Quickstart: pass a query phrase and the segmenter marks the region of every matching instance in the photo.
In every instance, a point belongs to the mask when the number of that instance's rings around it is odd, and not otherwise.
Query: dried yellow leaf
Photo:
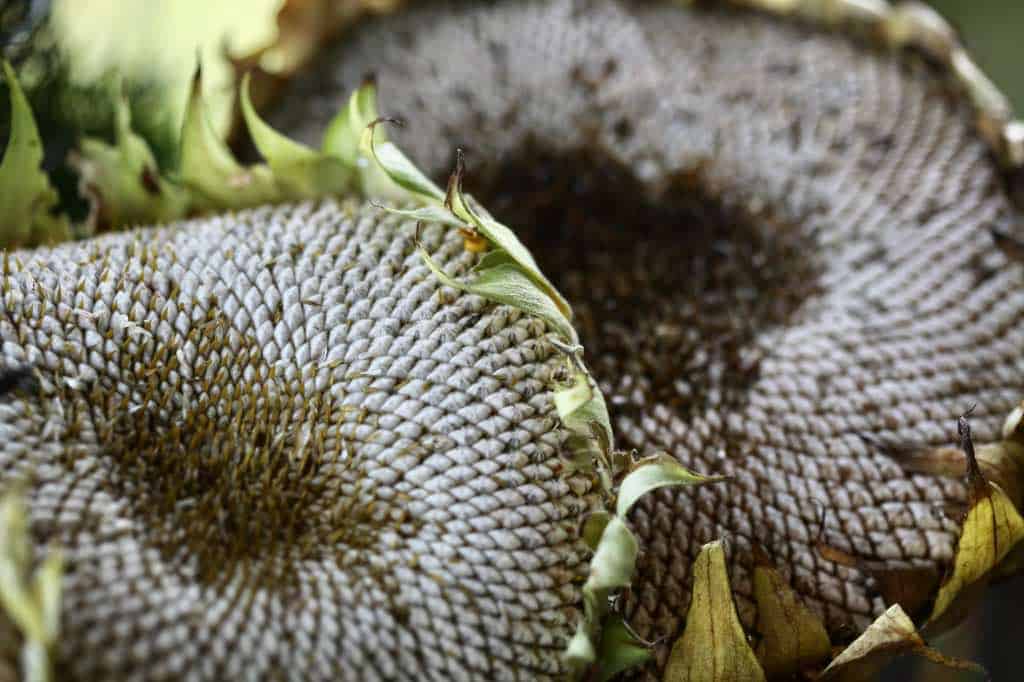
[[[898,604],[894,604],[873,622],[865,632],[836,657],[823,673],[821,680],[851,682],[874,679],[884,666],[901,654],[925,646],[912,621]]]
[[[754,595],[758,608],[757,629],[763,636],[756,652],[769,678],[786,678],[826,660],[831,654],[830,640],[821,619],[801,602],[794,591],[769,562],[763,551],[756,551],[753,577]]]
[[[754,682],[765,679],[765,674],[747,640],[735,610],[725,563],[724,551],[720,541],[704,545],[693,566],[694,584],[685,630],[673,646],[663,678],[664,682],[732,682],[739,680]]]
[[[986,583],[991,574],[1024,538],[1024,520],[1014,505],[1000,487],[986,480],[979,469],[970,435],[970,427],[962,416],[959,423],[962,446],[968,459],[969,481],[972,489],[971,504],[963,523],[960,540],[953,563],[953,569],[940,588],[927,626],[940,630],[944,624],[958,620],[960,610],[954,607],[964,602]]]
[[[819,682],[867,682],[876,680],[881,670],[896,658],[907,653],[912,653],[951,669],[972,671],[984,674],[984,669],[979,665],[963,660],[945,656],[927,646],[907,614],[898,604],[894,604],[873,622],[866,631],[836,657],[819,678]]]

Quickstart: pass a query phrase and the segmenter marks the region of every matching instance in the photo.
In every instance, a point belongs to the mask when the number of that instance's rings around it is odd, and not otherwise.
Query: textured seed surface
[[[861,628],[884,607],[875,576],[827,561],[812,548],[823,512],[825,541],[879,568],[942,570],[953,554],[964,490],[959,481],[905,473],[899,453],[953,441],[953,417],[976,402],[975,436],[989,440],[1020,395],[1024,317],[1019,274],[992,246],[987,227],[1013,229],[1020,218],[1006,201],[984,146],[973,134],[969,112],[929,71],[840,38],[748,14],[690,12],[671,6],[559,1],[428,7],[361,28],[286,98],[278,124],[311,139],[367,71],[378,73],[383,109],[410,119],[394,136],[431,174],[446,175],[455,145],[469,148],[474,191],[525,238],[575,304],[590,363],[608,391],[621,446],[671,452],[695,470],[734,475],[730,485],[651,495],[631,518],[645,548],[626,613],[642,635],[670,642],[683,624],[691,562],[702,543],[724,537],[740,616],[748,627],[756,620],[750,585],[751,544],[757,541],[838,639]],[[411,233],[370,206],[325,206],[266,210],[21,255],[2,273],[1,361],[6,368],[34,362],[42,375],[37,392],[0,400],[0,475],[27,475],[35,537],[67,548],[61,679],[536,679],[559,672],[558,652],[576,620],[586,556],[576,539],[575,519],[595,502],[591,481],[561,471],[562,440],[547,393],[556,361],[540,327],[513,312],[439,290],[412,250]],[[427,230],[428,246],[451,272],[465,272],[471,262],[458,241]]]
[[[30,509],[38,541],[60,545],[67,556],[59,680],[382,679],[545,679],[561,670],[560,654],[579,617],[580,586],[589,557],[578,537],[578,518],[596,503],[592,480],[563,470],[563,436],[549,395],[560,363],[541,323],[512,310],[440,289],[413,246],[414,225],[398,223],[373,206],[328,204],[261,210],[29,253],[9,259],[0,282],[2,366],[34,365],[41,373],[38,390],[0,400],[0,472],[4,481],[30,478]],[[435,258],[457,275],[473,264],[458,240],[432,227],[422,235]]]
[[[439,178],[448,172],[455,144],[469,150],[469,187],[521,234],[575,307],[588,358],[609,397],[620,444],[645,453],[665,448],[695,470],[734,476],[729,485],[655,493],[631,518],[645,548],[626,612],[642,636],[671,642],[681,628],[689,595],[690,564],[704,542],[725,538],[739,614],[749,628],[757,620],[751,585],[751,545],[758,542],[838,641],[857,632],[884,609],[880,580],[903,568],[938,577],[951,559],[965,493],[960,481],[907,473],[901,454],[955,442],[955,416],[977,403],[973,421],[978,439],[991,439],[1022,391],[1024,312],[1020,272],[995,249],[987,228],[1019,229],[1021,216],[1008,202],[985,144],[975,136],[970,109],[929,68],[837,36],[745,12],[688,11],[666,5],[568,1],[423,8],[367,27],[321,62],[321,71],[298,83],[275,119],[285,130],[309,138],[343,93],[368,73],[376,73],[383,110],[408,119],[393,135],[417,162]],[[822,516],[825,542],[860,558],[872,571],[837,566],[814,550]]]

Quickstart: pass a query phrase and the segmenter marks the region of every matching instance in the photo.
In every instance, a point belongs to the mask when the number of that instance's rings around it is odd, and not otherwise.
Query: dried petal
[[[769,678],[787,678],[828,658],[831,653],[830,639],[820,618],[801,602],[794,591],[773,567],[764,551],[759,548],[755,552],[755,564],[753,576],[754,595],[758,608],[757,630],[763,635],[756,652]]]
[[[733,601],[721,542],[713,542],[704,546],[694,563],[694,587],[684,632],[672,648],[663,679],[667,682],[733,682],[737,680],[748,680],[752,682],[765,679],[765,674],[747,640],[736,613]]]

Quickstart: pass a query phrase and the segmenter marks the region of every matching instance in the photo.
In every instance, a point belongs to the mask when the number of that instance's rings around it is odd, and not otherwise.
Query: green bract
[[[69,224],[66,218],[51,213],[58,203],[58,196],[45,172],[40,168],[43,158],[43,147],[31,109],[10,64],[3,62],[4,78],[9,92],[11,112],[10,116],[11,124],[9,140],[0,165],[0,215],[0,244],[15,248],[63,241],[70,237]]]
[[[80,174],[80,192],[91,200],[92,209],[86,227],[86,234],[118,226],[169,221],[184,215],[189,199],[184,189],[160,176],[156,160],[146,141],[132,130],[129,103],[122,97],[116,104],[114,145],[89,137],[81,141],[79,152],[73,155],[71,162]]]

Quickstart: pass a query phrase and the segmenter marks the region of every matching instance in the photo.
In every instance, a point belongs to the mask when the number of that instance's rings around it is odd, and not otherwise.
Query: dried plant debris
[[[684,631],[672,648],[663,677],[665,681],[733,682],[737,680],[783,680],[801,677],[842,682],[870,682],[897,657],[907,654],[917,655],[950,669],[967,671],[987,678],[984,668],[974,663],[944,655],[926,644],[917,627],[899,604],[895,603],[851,644],[833,650],[821,619],[803,604],[773,566],[767,556],[759,549],[754,576],[754,587],[760,615],[756,629],[760,637],[755,654],[736,616],[722,544],[716,542],[706,545],[693,566],[694,586]]]
[[[756,629],[760,637],[756,652],[768,679],[784,679],[806,670],[813,670],[829,659],[831,652],[831,642],[821,619],[804,604],[775,568],[763,549],[755,547],[754,593],[758,606],[758,620]]]
[[[885,666],[900,655],[912,653],[952,669],[971,671],[985,676],[984,670],[975,664],[945,656],[927,646],[917,631],[913,622],[898,604],[894,604],[883,614],[856,640],[842,651],[823,672],[820,679],[832,682],[869,682],[876,679]]]

